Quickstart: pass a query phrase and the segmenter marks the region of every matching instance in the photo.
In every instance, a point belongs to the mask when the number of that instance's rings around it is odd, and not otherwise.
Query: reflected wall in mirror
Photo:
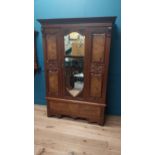
[[[65,54],[64,58],[65,74],[65,88],[69,93],[71,96],[75,97],[79,95],[82,91],[84,86],[84,64],[85,46],[85,36],[82,35],[77,32],[73,32],[69,34],[65,36],[64,36]]]

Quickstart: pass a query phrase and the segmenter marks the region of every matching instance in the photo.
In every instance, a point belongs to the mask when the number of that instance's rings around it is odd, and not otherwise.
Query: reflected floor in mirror
[[[74,88],[70,90],[68,88],[67,90],[71,95],[72,93],[72,96],[76,97],[76,95],[77,97],[83,88],[83,82],[75,82],[74,84]]]

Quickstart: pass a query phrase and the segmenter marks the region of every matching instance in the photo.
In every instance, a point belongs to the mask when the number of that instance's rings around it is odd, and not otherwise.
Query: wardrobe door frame
[[[77,100],[85,101],[86,99],[85,100],[86,95],[87,79],[88,79],[86,71],[87,71],[87,54],[88,56],[87,52],[86,54],[88,45],[87,40],[87,35],[85,29],[85,27],[81,27],[80,29],[80,26],[74,27],[73,26],[68,24],[67,27],[68,28],[62,28],[61,39],[61,65],[62,63],[61,71],[62,75],[63,73],[62,78],[63,76],[62,91],[63,89],[62,95],[64,99]],[[70,93],[66,91],[65,82],[65,75],[64,62],[65,51],[64,46],[64,36],[72,32],[78,32],[80,34],[85,36],[85,46],[84,50],[85,48],[84,61],[84,86],[82,91],[78,96],[74,97],[69,94]]]
[[[44,61],[45,71],[46,87],[46,97],[60,97],[61,95],[61,82],[60,84],[61,78],[60,63],[61,63],[60,60],[60,30],[59,28],[50,29],[45,27],[45,28],[42,29],[43,38],[44,54]],[[56,57],[55,61],[54,59],[49,60],[48,57],[47,38],[48,34],[49,36],[51,35],[55,35],[56,37]],[[52,92],[53,90],[50,91],[50,86],[49,81],[50,79],[49,74],[57,74],[57,79],[58,77],[57,82],[58,86],[57,86],[58,88],[56,89],[58,89],[56,94],[52,94]]]
[[[109,58],[110,49],[111,31],[112,27],[92,27],[87,29],[89,36],[88,34],[89,46],[89,70],[89,80],[88,78],[89,85],[88,83],[89,89],[88,87],[89,93],[89,97],[91,101],[101,103],[105,103],[106,99],[107,79],[108,72]],[[104,54],[104,58],[103,62],[94,62],[92,61],[93,43],[93,35],[96,34],[105,34]],[[91,78],[94,76],[98,76],[100,77],[102,81],[101,82],[101,96],[99,97],[95,97],[91,96]]]

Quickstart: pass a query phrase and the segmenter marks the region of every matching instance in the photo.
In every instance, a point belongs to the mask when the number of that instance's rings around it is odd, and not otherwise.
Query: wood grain
[[[101,97],[101,96],[102,91],[101,93],[102,86],[102,77],[100,76],[95,76],[91,75],[91,96],[94,97]]]
[[[105,34],[93,34],[92,38],[93,40],[92,44],[93,42],[92,56],[92,61],[99,62],[103,62],[104,58],[104,54],[105,42]]]
[[[95,124],[89,124],[84,121],[80,120],[72,120],[71,118],[59,119],[54,117],[50,117],[50,118],[46,116],[46,108],[45,106],[35,105],[35,114],[34,118],[35,122],[35,127],[34,131],[35,135],[35,155],[120,155],[120,130],[121,132],[120,123],[120,117],[114,116],[109,116],[107,117],[107,121],[104,127],[103,126],[99,126]]]
[[[47,56],[49,60],[55,59],[54,60],[57,58],[57,53],[56,40],[56,36],[54,35],[47,35],[46,39],[47,41]]]
[[[49,72],[49,93],[52,95],[57,95],[58,93],[58,74],[56,71],[55,73]]]

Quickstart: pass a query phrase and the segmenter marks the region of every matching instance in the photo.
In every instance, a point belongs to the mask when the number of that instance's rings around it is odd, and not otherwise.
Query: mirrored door
[[[85,47],[85,36],[77,32],[72,32],[64,36],[64,53],[64,66],[65,86],[65,90],[73,97],[75,97],[79,95],[82,91],[84,87],[84,65]]]

